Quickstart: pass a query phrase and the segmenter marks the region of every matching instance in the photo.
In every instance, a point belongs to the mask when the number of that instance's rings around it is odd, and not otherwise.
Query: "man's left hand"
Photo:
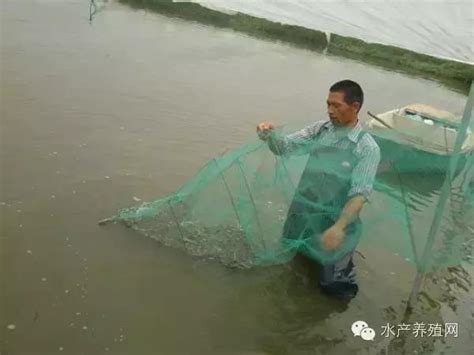
[[[340,247],[344,239],[345,235],[345,233],[343,228],[338,226],[339,225],[333,225],[333,226],[327,229],[322,235],[321,241],[322,245],[323,248],[327,250],[334,250]]]

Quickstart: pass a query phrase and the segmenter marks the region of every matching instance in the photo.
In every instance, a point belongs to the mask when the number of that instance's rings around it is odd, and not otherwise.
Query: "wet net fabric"
[[[391,146],[390,139],[377,141],[381,149],[381,159],[373,185],[373,190],[359,217],[360,221],[351,225],[342,245],[335,250],[326,250],[321,244],[321,234],[341,211],[341,201],[334,203],[331,197],[321,199],[321,192],[335,190],[330,186],[333,179],[344,182],[358,177],[350,174],[350,163],[345,159],[313,159],[310,165],[311,151],[322,148],[312,141],[298,154],[278,155],[270,150],[268,144],[256,139],[208,162],[174,194],[119,211],[113,220],[123,222],[140,233],[155,239],[167,246],[176,247],[194,256],[216,259],[226,265],[243,268],[284,263],[300,252],[321,263],[332,263],[354,248],[380,250],[415,264],[418,269],[429,270],[471,261],[474,244],[474,154],[466,150],[460,153],[455,169],[449,170],[450,158],[424,154],[409,147]],[[447,186],[449,190],[446,204],[442,211],[438,211],[439,227],[428,251],[426,246],[442,189]],[[301,220],[296,219],[295,228],[288,228],[288,221],[296,205],[302,207]],[[318,172],[304,184],[303,176],[314,164]],[[274,133],[274,139],[280,139],[293,130],[287,129]],[[319,187],[319,198],[311,198],[311,186]],[[386,138],[398,132],[387,132]],[[324,179],[327,188],[319,186]],[[301,189],[308,189],[308,193],[301,193]],[[342,188],[339,198],[345,193]]]

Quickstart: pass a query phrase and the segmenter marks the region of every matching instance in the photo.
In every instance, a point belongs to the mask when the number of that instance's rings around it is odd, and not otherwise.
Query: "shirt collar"
[[[360,122],[360,120],[359,119],[357,123],[347,134],[347,138],[356,143],[358,142],[358,137],[362,130],[362,126]],[[334,125],[333,125],[331,121],[328,121],[328,128],[330,128],[332,130],[336,129]]]

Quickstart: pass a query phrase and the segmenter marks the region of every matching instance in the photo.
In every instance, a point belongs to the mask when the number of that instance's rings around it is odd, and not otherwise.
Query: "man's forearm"
[[[349,200],[345,205],[341,214],[335,224],[337,226],[344,229],[357,218],[366,200],[364,196],[356,195]]]
[[[287,147],[284,136],[280,136],[274,133],[272,133],[268,138],[267,143],[270,149],[275,155],[279,155],[280,156],[285,154],[286,153]]]

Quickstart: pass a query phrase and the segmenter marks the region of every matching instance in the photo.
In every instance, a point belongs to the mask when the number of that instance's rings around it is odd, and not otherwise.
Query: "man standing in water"
[[[284,241],[299,239],[309,241],[316,254],[301,250],[320,261],[321,267],[319,284],[323,292],[337,298],[347,300],[353,298],[358,291],[352,257],[361,234],[359,214],[365,202],[369,199],[380,158],[380,150],[376,142],[368,133],[363,131],[358,115],[363,103],[363,91],[357,83],[345,79],[331,86],[327,99],[328,121],[319,121],[292,134],[280,137],[273,133],[274,125],[268,122],[260,123],[257,127],[257,132],[261,140],[267,141],[270,149],[275,155],[309,154],[308,162],[301,177],[288,213],[283,230]]]

